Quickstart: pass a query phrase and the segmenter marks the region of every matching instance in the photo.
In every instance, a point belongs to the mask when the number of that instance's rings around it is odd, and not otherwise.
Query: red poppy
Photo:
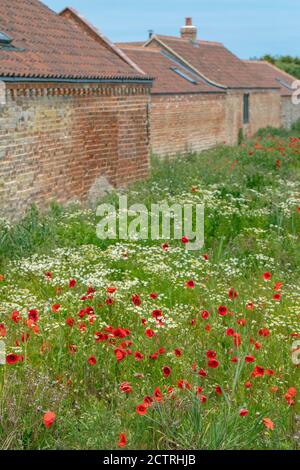
[[[215,369],[219,367],[219,362],[215,359],[210,359],[208,362],[208,367],[213,368],[211,369]]]
[[[208,350],[206,353],[206,357],[210,359],[212,359],[216,358],[217,354],[216,352],[212,350]]]
[[[189,240],[187,236],[183,236],[181,240],[182,243],[184,244],[188,244],[189,242]]]
[[[226,335],[230,337],[234,336],[235,332],[232,328],[228,328],[226,331]]]
[[[120,362],[126,357],[127,353],[122,349],[118,348],[117,347],[114,351],[115,356],[118,362]]]
[[[250,302],[246,304],[246,309],[249,310],[253,310],[254,308],[254,304],[251,302]]]
[[[19,362],[21,361],[21,356],[17,355],[18,354],[11,353],[6,356],[6,363],[9,365],[14,365]]]
[[[137,294],[133,295],[132,296],[132,303],[136,306],[140,306],[141,304],[141,299],[139,295]]]
[[[261,328],[263,329],[260,329],[258,333],[260,335],[258,336],[264,337],[268,337],[270,335],[270,331],[266,328]]]
[[[75,287],[77,282],[75,281],[77,280],[71,279],[69,282],[69,288],[71,288],[71,289]]]
[[[155,336],[155,332],[151,329],[147,329],[145,332],[145,333],[148,338],[153,338],[151,337]]]
[[[269,272],[265,272],[263,275],[263,279],[266,281],[268,281],[272,278],[272,274]]]
[[[203,259],[207,261],[209,260],[209,255],[208,254],[204,254],[203,256],[202,254]]]
[[[117,290],[118,289],[114,287],[111,287],[107,288],[107,293],[112,294],[114,294]]]
[[[179,389],[186,390],[191,390],[192,388],[190,384],[185,380],[182,380],[182,379],[178,381],[177,385]]]
[[[30,310],[28,314],[28,319],[31,320],[36,323],[36,321],[37,323],[39,318],[38,313],[39,312],[35,309],[31,310]]]
[[[15,323],[17,324],[17,323],[21,321],[22,318],[20,313],[16,310],[12,312],[11,316],[11,320]]]
[[[156,387],[154,391],[154,398],[157,402],[161,402],[163,398],[162,391],[161,393],[160,387]]]
[[[147,412],[147,406],[144,405],[146,404],[141,404],[136,407],[136,413],[140,415],[140,416],[144,416]]]
[[[7,332],[4,324],[2,322],[0,325],[0,337],[6,337]]]
[[[67,317],[66,324],[67,325],[70,327],[73,327],[75,323],[75,319],[71,317],[69,317],[68,319]]]
[[[90,356],[88,360],[88,363],[92,366],[93,366],[97,363],[97,359],[93,356]]]
[[[52,305],[52,309],[51,307],[52,312],[56,313],[60,310],[61,306],[60,304],[56,304]]]
[[[135,352],[134,356],[136,361],[142,361],[144,358],[143,354],[139,352]]]
[[[207,376],[207,372],[203,369],[201,369],[198,371],[198,375],[202,377],[202,378],[206,378]]]
[[[231,288],[228,293],[229,298],[232,300],[237,298],[238,297],[238,293],[232,288]]]
[[[152,316],[152,317],[156,319],[157,320],[162,317],[162,311],[159,309],[155,309],[154,311],[153,309]]]
[[[158,294],[156,293],[151,293],[150,296],[151,299],[156,300],[158,298]]]
[[[125,447],[127,443],[126,435],[124,433],[120,433],[119,436],[120,440],[119,441],[118,447],[121,448]]]
[[[281,299],[281,294],[278,293],[273,296],[273,300],[278,301],[282,300]]]
[[[127,382],[125,382],[121,384],[119,388],[122,393],[129,394],[132,392],[132,386]]]
[[[253,363],[255,360],[254,356],[248,355],[245,357],[245,362],[248,363]]]
[[[43,419],[44,426],[48,429],[51,428],[54,423],[56,419],[56,414],[50,411],[49,411],[45,413]]]
[[[224,316],[226,316],[228,311],[227,307],[225,306],[220,306],[218,309],[218,311],[219,315]]]
[[[201,394],[199,400],[200,398],[200,402],[203,404],[207,402],[207,397],[203,394]]]
[[[185,283],[187,284],[185,284],[188,289],[194,289],[195,287],[195,282],[192,280],[190,280]]]
[[[217,395],[220,396],[223,394],[222,389],[218,384],[215,389]]]
[[[241,417],[245,417],[249,415],[249,411],[246,409],[244,408],[240,410],[239,414]]]
[[[252,383],[249,381],[248,380],[245,384],[245,388],[249,389],[252,388]]]
[[[241,335],[237,333],[234,333],[233,337],[234,339],[234,346],[237,348],[241,346]]]
[[[164,243],[163,245],[162,243],[162,248],[164,251],[168,251],[169,247],[169,244],[168,243]]]
[[[182,351],[181,350],[177,348],[177,349],[174,350],[174,352],[176,356],[177,357],[181,357],[182,353]]]
[[[163,375],[166,379],[167,378],[171,375],[171,368],[168,366],[164,366],[162,370],[163,371]]]
[[[273,431],[275,428],[275,426],[273,422],[270,418],[264,418],[263,421],[264,426],[268,429]]]
[[[263,377],[265,372],[264,368],[260,366],[256,366],[256,367],[252,373],[252,377],[255,378],[259,377]]]
[[[282,288],[284,284],[281,282],[276,282],[274,286],[274,290],[276,291],[280,291]]]
[[[207,320],[209,318],[210,314],[207,310],[203,310],[205,311],[202,311],[201,316],[203,320]]]

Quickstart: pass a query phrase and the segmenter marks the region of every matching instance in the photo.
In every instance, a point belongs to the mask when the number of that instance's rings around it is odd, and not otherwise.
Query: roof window
[[[11,45],[12,41],[12,38],[11,38],[7,35],[4,33],[0,31],[0,45],[3,46],[1,45],[7,46]]]
[[[175,67],[171,67],[171,70],[181,77],[182,78],[183,78],[189,82],[195,85],[199,84],[198,83],[195,79],[185,73],[181,70]]]

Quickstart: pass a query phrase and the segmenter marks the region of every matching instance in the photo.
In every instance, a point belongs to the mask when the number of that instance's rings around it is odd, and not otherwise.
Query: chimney
[[[182,39],[189,40],[193,42],[195,42],[197,39],[197,29],[194,25],[193,27],[192,19],[191,17],[187,17],[185,21],[185,26],[182,27],[180,31]]]

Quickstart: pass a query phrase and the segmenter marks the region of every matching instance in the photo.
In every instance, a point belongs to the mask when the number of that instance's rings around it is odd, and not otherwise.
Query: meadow
[[[300,448],[299,397],[299,368],[295,361],[300,339],[300,130],[298,125],[291,133],[269,129],[260,132],[256,138],[235,147],[223,146],[195,155],[163,161],[153,158],[150,178],[127,189],[129,201],[149,205],[154,202],[205,203],[205,246],[201,252],[187,252],[182,241],[169,240],[132,242],[99,240],[96,235],[97,218],[94,210],[74,204],[64,209],[54,202],[46,213],[40,213],[33,207],[22,221],[14,224],[0,218],[0,339],[5,347],[5,364],[0,366],[0,449],[214,449],[286,449],[295,450]],[[106,202],[117,202],[117,193],[107,195]]]

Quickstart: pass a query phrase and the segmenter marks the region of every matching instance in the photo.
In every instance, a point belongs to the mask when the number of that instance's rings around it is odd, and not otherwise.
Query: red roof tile
[[[266,83],[258,77],[252,74],[250,70],[243,61],[238,58],[220,43],[201,41],[192,42],[181,38],[165,36],[155,35],[146,43],[146,46],[155,44],[159,47],[164,47],[170,50],[189,64],[206,78],[215,84],[225,86],[229,88],[266,88]],[[276,84],[271,87],[276,88]]]
[[[155,80],[153,84],[152,91],[153,94],[160,93],[172,93],[176,94],[185,93],[224,93],[224,90],[205,83],[205,81],[195,74],[177,64],[173,61],[163,55],[159,49],[155,49],[148,47],[136,48],[126,46],[123,49],[129,57],[143,69],[145,73],[153,76]],[[172,70],[174,68],[178,69],[181,72],[197,82],[197,84],[192,83]]]
[[[0,76],[60,78],[87,79],[99,79],[104,78],[115,79],[143,79],[147,78],[123,58],[106,43],[104,36],[102,44],[90,36],[84,34],[70,22],[55,13],[43,4],[37,0],[1,0],[0,15],[0,30],[10,36],[13,40],[13,44],[18,50],[5,50],[0,48]]]
[[[257,61],[249,60],[244,62],[250,70],[253,75],[259,76],[261,80],[265,81],[267,83],[271,86],[275,84],[276,86],[280,86],[280,94],[283,96],[291,96],[295,92],[291,88],[292,83],[297,79],[286,72],[280,69],[274,65],[268,62],[262,61]]]

